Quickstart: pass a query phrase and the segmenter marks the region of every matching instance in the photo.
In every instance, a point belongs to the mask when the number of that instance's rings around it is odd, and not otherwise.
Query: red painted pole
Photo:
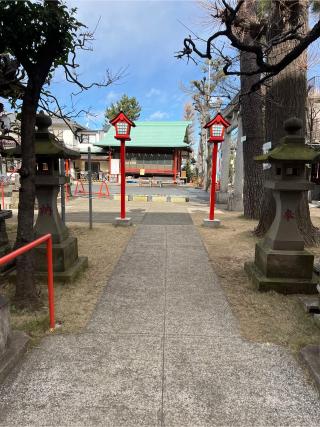
[[[53,272],[52,249],[52,238],[51,234],[47,234],[23,246],[0,258],[0,266],[5,264],[13,260],[17,257],[40,245],[41,244],[46,242],[47,246],[47,257],[48,279],[48,288],[49,310],[50,326],[50,330],[53,331],[55,327],[54,302],[54,293]]]
[[[125,141],[123,138],[121,141],[120,155],[120,159],[121,179],[121,213],[120,215],[121,219],[125,219],[126,215],[125,208]]]
[[[214,143],[213,145],[212,160],[212,175],[211,184],[210,203],[210,207],[209,220],[214,220],[215,197],[216,185],[216,165],[217,161],[218,143]]]
[[[53,265],[52,244],[52,239],[51,234],[47,241],[47,259],[48,281],[48,294],[49,310],[49,314],[50,321],[49,323],[50,329],[52,332],[55,328],[55,323],[54,302],[54,292],[53,271]]]

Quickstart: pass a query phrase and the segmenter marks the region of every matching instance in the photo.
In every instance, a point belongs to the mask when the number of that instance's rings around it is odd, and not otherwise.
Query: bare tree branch
[[[206,40],[204,50],[199,47],[194,39],[190,36],[184,39],[183,44],[183,49],[175,55],[179,59],[184,58],[191,59],[194,53],[198,57],[211,60],[214,52],[224,59],[225,64],[223,70],[226,75],[240,76],[241,75],[251,76],[257,74],[262,74],[261,79],[254,86],[251,90],[256,90],[264,84],[272,77],[278,74],[292,62],[298,58],[310,45],[320,37],[320,20],[318,20],[310,30],[305,32],[302,23],[297,23],[279,36],[272,38],[266,42],[265,40],[261,41],[261,36],[266,32],[265,28],[266,24],[264,18],[259,22],[245,22],[238,13],[246,0],[239,0],[234,8],[225,0],[221,0],[224,7],[221,11],[216,4],[216,14],[213,18],[219,18],[225,28],[214,33]],[[230,41],[230,45],[240,51],[254,54],[256,58],[257,68],[246,72],[240,71],[240,69],[231,69],[235,62],[227,55],[223,55],[223,49],[218,48],[215,42],[222,37],[226,37]],[[268,60],[268,55],[274,47],[287,42],[289,40],[293,40],[297,41],[296,45],[284,56],[276,62]],[[248,43],[244,42],[242,37],[243,31],[252,31],[255,36],[252,43]]]

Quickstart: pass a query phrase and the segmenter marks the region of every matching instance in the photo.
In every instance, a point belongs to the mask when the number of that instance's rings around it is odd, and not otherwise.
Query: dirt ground
[[[222,220],[222,227],[214,230],[201,227],[204,213],[194,213],[192,217],[202,237],[216,273],[231,305],[234,313],[238,320],[242,335],[247,339],[260,342],[271,342],[288,347],[295,353],[302,347],[308,344],[320,344],[320,329],[311,316],[305,313],[296,295],[286,296],[271,292],[263,293],[256,291],[248,280],[243,268],[244,262],[253,260],[255,244],[258,240],[253,236],[252,232],[257,223],[251,220],[244,219],[239,213],[224,211],[216,217]],[[320,226],[320,209],[312,208],[311,213],[314,225]],[[307,248],[317,256],[320,256],[320,248]]]
[[[79,256],[89,256],[89,268],[83,272],[73,283],[55,283],[55,300],[56,322],[60,325],[55,331],[65,333],[79,331],[86,325],[106,283],[116,263],[126,246],[130,237],[134,231],[134,227],[124,228],[116,228],[111,224],[95,224],[93,229],[89,230],[87,224],[68,223],[68,226],[72,234],[78,238]],[[35,313],[17,311],[11,305],[11,318],[12,328],[24,330],[32,337],[35,344],[43,335],[48,334],[48,316],[46,283],[40,284],[43,304],[43,309]],[[4,294],[12,299],[15,286],[7,282],[5,287],[1,289]],[[15,226],[9,225],[8,232],[10,240],[14,240]]]

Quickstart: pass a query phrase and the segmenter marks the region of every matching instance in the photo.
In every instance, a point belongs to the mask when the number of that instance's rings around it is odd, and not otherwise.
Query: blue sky
[[[181,120],[183,113],[183,106],[189,97],[181,90],[181,84],[187,86],[190,80],[202,77],[201,67],[195,65],[192,61],[178,60],[173,55],[182,48],[183,37],[190,35],[191,29],[201,36],[210,32],[208,25],[204,25],[204,12],[196,0],[155,0],[66,0],[68,5],[78,8],[77,18],[92,30],[96,27],[95,38],[90,52],[80,52],[78,58],[81,80],[87,83],[102,80],[107,68],[113,73],[126,68],[126,75],[118,82],[106,88],[92,89],[76,98],[77,110],[90,109],[97,117],[82,117],[77,120],[93,128],[99,128],[103,125],[105,108],[112,102],[117,101],[124,93],[137,98],[142,107],[141,120]],[[70,93],[75,89],[66,83],[62,71],[58,69],[51,88],[58,97],[61,104],[70,104]],[[309,55],[311,65],[308,76],[319,75],[319,60],[316,54],[319,50],[319,43],[315,43]]]
[[[184,26],[199,30],[202,11],[196,1],[144,1],[70,0],[67,4],[78,7],[77,18],[92,30],[99,23],[95,33],[95,40],[92,45],[93,52],[81,52],[79,59],[81,79],[86,82],[101,80],[107,68],[114,72],[126,68],[126,76],[115,84],[106,88],[92,89],[77,98],[77,108],[91,108],[98,118],[84,118],[79,121],[93,128],[101,127],[104,121],[103,114],[107,105],[117,100],[124,93],[137,98],[142,107],[141,120],[181,120],[183,113],[183,105],[189,98],[181,89],[181,83],[188,85],[189,80],[200,78],[201,70],[194,63],[175,59],[174,55],[182,46],[183,38],[190,33]],[[71,87],[65,84],[62,73],[57,72],[53,89],[63,103],[68,103]]]

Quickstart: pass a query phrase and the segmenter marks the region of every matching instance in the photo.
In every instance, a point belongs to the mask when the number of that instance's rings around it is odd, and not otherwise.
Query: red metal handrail
[[[47,234],[29,243],[0,258],[0,266],[5,264],[11,261],[19,256],[40,245],[41,244],[46,242],[47,261],[48,277],[48,291],[49,309],[50,327],[50,331],[53,331],[55,328],[54,300],[54,293],[53,270],[52,245],[52,238],[51,234]]]

